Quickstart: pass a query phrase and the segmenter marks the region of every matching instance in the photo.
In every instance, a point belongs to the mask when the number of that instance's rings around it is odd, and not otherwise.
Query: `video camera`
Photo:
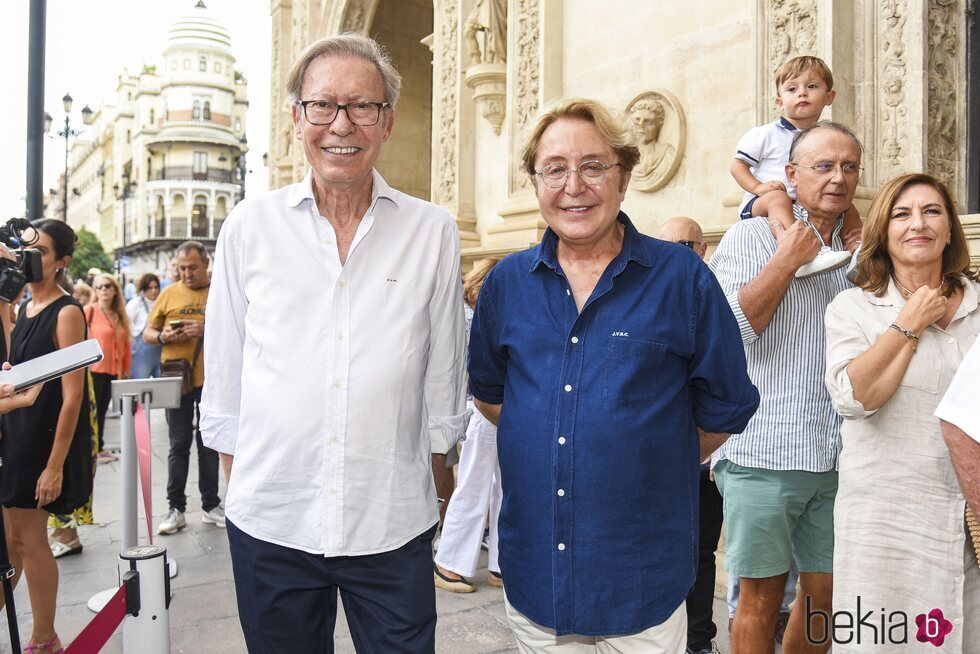
[[[27,283],[35,283],[41,281],[42,277],[41,254],[39,250],[27,247],[35,242],[25,243],[22,237],[23,231],[31,227],[31,222],[23,218],[12,218],[0,228],[0,242],[15,254],[16,262],[0,256],[0,300],[12,302],[16,299]]]

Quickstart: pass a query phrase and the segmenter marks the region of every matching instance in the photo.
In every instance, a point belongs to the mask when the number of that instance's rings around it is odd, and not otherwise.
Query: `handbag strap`
[[[195,366],[200,354],[201,349],[203,344],[203,336],[197,339],[197,345],[196,345],[193,357],[191,364],[192,370],[194,366]]]

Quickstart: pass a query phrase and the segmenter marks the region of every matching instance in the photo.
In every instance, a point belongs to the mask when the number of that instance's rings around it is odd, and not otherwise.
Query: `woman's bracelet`
[[[907,340],[913,352],[915,352],[920,338],[910,331],[903,328],[894,323],[893,323],[888,327],[895,330],[904,336]]]

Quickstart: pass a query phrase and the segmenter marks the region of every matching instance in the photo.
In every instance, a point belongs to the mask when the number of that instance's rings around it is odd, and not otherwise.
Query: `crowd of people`
[[[28,284],[18,301],[0,304],[4,338],[0,342],[0,354],[6,368],[92,338],[98,341],[104,358],[86,369],[67,374],[57,380],[16,393],[11,385],[0,388],[0,431],[0,495],[15,586],[23,572],[27,580],[34,625],[25,652],[45,654],[63,651],[54,627],[58,579],[57,558],[80,554],[83,550],[77,527],[93,523],[93,483],[97,464],[118,459],[104,441],[105,423],[111,399],[111,382],[116,379],[160,377],[161,365],[184,356],[183,351],[167,352],[167,343],[199,341],[207,284],[207,254],[200,242],[187,242],[178,248],[168,294],[161,294],[160,277],[150,272],[123,287],[115,276],[91,268],[85,280],[71,281],[67,275],[77,235],[66,223],[55,220],[35,221],[23,240],[41,253],[41,278]],[[192,416],[185,410],[169,417],[171,436],[171,505],[186,483]],[[217,497],[217,452],[199,446],[202,459],[213,460],[211,505],[201,519],[223,527],[223,515]],[[200,377],[184,399],[194,403],[200,392]],[[162,326],[170,311],[175,311],[181,325]],[[164,519],[159,533],[175,533]],[[186,293],[196,294],[194,302],[184,303]],[[13,254],[0,247],[0,256],[13,258]],[[131,298],[127,301],[125,288],[130,288]]]
[[[711,254],[698,222],[681,216],[662,223],[656,239],[640,233],[622,207],[640,153],[635,128],[594,99],[570,98],[551,103],[531,124],[520,155],[547,228],[539,244],[501,259],[482,260],[462,279],[457,225],[443,209],[390,188],[374,166],[392,130],[402,80],[383,50],[370,38],[348,34],[320,39],[299,55],[286,80],[296,134],[311,169],[301,182],[243,200],[224,221],[212,263],[201,243],[179,247],[173,284],[145,275],[129,303],[113,276],[93,275],[84,308],[58,287],[74,239],[57,220],[36,224],[45,274],[19,312],[8,352],[12,364],[93,335],[107,356],[90,374],[74,373],[31,393],[5,397],[0,490],[16,567],[29,579],[34,617],[33,652],[58,652],[53,622],[57,570],[43,528],[50,514],[58,518],[62,547],[82,549],[72,529],[89,503],[110,380],[131,375],[181,375],[184,384],[181,408],[170,410],[169,509],[161,535],[184,529],[189,448],[197,441],[202,520],[227,528],[241,624],[250,651],[331,651],[339,594],[357,652],[427,653],[435,651],[436,591],[473,592],[481,545],[489,547],[488,584],[503,587],[506,617],[521,653],[645,652],[712,654],[717,628],[712,612],[716,549],[725,530],[732,652],[843,652],[915,651],[916,644],[966,654],[980,639],[980,533],[970,538],[980,507],[980,343],[980,289],[955,204],[944,181],[916,172],[883,183],[862,222],[854,203],[865,148],[849,127],[820,119],[835,97],[831,70],[816,57],[795,57],[774,73],[779,121],[753,129],[738,144],[730,172],[746,193],[739,217]],[[219,460],[229,481],[225,508],[217,494]],[[289,252],[291,283],[282,284],[283,252]],[[861,621],[867,609],[883,617],[869,628]]]

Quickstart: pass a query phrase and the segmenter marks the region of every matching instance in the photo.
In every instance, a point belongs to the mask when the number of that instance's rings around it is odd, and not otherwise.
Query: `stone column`
[[[542,107],[562,95],[562,0],[508,0],[507,110],[506,131],[509,142],[508,183],[508,200],[500,212],[503,222],[487,229],[490,242],[483,244],[495,248],[522,248],[539,241],[546,226],[539,214],[537,202],[531,182],[519,159],[519,151],[527,130]]]

